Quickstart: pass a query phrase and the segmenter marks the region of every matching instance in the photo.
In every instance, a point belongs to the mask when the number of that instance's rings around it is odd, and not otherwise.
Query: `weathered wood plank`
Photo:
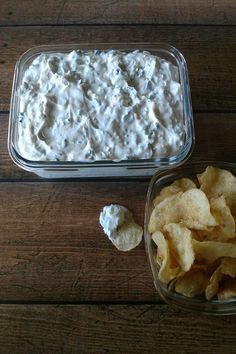
[[[194,150],[190,160],[200,160],[204,159],[215,160],[219,160],[231,162],[235,162],[236,141],[235,137],[236,127],[236,113],[199,113],[194,115],[196,141]],[[13,163],[8,153],[7,148],[8,114],[0,114],[0,179],[2,181],[19,179],[26,180],[32,179],[36,180],[38,179],[35,175],[22,170]]]
[[[43,300],[48,301],[52,300],[95,301],[155,301],[157,297],[153,286],[149,268],[147,262],[143,242],[138,248],[127,254],[119,252],[112,246],[103,233],[99,225],[98,219],[101,208],[105,205],[111,203],[121,203],[133,210],[135,218],[141,225],[143,224],[144,206],[148,182],[143,181],[117,182],[36,182],[6,183],[7,178],[27,180],[27,173],[21,172],[14,168],[7,154],[5,142],[6,142],[7,116],[3,114],[0,118],[0,168],[3,172],[0,187],[0,300]],[[196,146],[191,160],[207,159],[234,161],[236,120],[235,114],[199,114],[195,116],[196,134]]]
[[[29,301],[33,300],[56,301],[140,301],[144,299],[148,301],[156,299],[156,295],[152,281],[143,243],[132,252],[124,253],[117,251],[104,234],[99,224],[99,214],[104,205],[112,203],[118,203],[125,205],[133,211],[135,219],[139,224],[143,225],[145,199],[147,188],[147,183],[141,182],[103,182],[97,183],[93,182],[23,183],[0,183],[0,301],[14,300]]]
[[[0,10],[0,24],[6,25],[51,24],[117,24],[121,23],[150,24],[227,24],[225,25],[235,24],[236,20],[236,6],[233,0],[216,1],[192,0],[167,0],[163,1],[148,0],[144,1],[140,0],[117,0],[113,1],[107,0],[81,0],[77,1],[71,0],[50,0],[41,2],[37,0],[30,1],[28,0],[2,0]]]
[[[117,353],[136,354],[153,353],[164,354],[168,353],[183,354],[194,354],[198,353],[205,354],[231,354],[235,353],[236,340],[235,335],[236,326],[235,317],[209,317],[187,313],[177,310],[170,309],[167,305],[86,305],[68,306],[38,305],[0,305],[0,352],[6,354],[15,353],[19,354],[32,353],[36,354],[105,353]]]
[[[177,47],[185,56],[188,64],[194,111],[198,111],[202,110],[207,111],[227,111],[236,110],[236,44],[235,40],[236,34],[236,27],[182,26],[133,26],[83,26],[49,27],[43,27],[6,27],[0,28],[0,46],[1,50],[0,69],[0,110],[8,110],[9,107],[13,73],[14,67],[17,60],[22,53],[33,46],[43,44],[63,43],[110,42],[125,42],[129,41],[146,42],[167,42]]]

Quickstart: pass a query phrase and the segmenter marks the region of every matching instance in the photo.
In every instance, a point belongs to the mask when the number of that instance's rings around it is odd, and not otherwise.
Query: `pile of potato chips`
[[[205,294],[207,301],[216,298],[223,300],[236,296],[236,235],[235,231],[236,209],[236,178],[228,171],[210,166],[203,173],[197,176],[196,181],[187,178],[183,178],[162,189],[160,193],[153,201],[154,207],[149,221],[148,230],[157,246],[156,261],[160,267],[158,277],[164,284],[174,285],[175,291],[188,297],[193,297]]]

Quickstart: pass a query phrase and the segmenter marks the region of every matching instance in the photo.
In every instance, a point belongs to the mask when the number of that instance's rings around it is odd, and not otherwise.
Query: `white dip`
[[[134,222],[132,214],[127,208],[118,204],[110,204],[112,205],[105,206],[101,212],[99,220],[104,232],[108,237],[112,243],[116,246],[116,248],[122,251],[128,251],[138,246],[142,239],[143,231],[141,227]]]
[[[112,238],[112,235],[117,229],[119,227],[124,223],[125,219],[125,215],[127,211],[128,210],[124,207],[120,205],[114,204],[115,205],[112,204],[104,207],[103,210],[100,215],[100,224],[102,225],[104,233],[110,238]]]
[[[116,50],[102,51],[83,51],[75,50],[68,54],[41,54],[32,63],[24,73],[20,91],[19,138],[18,143],[19,151],[23,157],[32,160],[87,161],[108,160],[143,159],[170,156],[176,154],[183,144],[185,136],[183,117],[182,94],[177,67],[163,59],[154,56],[147,52],[134,51],[127,54]]]

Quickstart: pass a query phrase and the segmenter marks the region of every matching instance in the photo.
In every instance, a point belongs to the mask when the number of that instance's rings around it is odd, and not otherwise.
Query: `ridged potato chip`
[[[191,239],[192,240],[191,233],[192,232],[183,225],[171,223],[173,224],[171,224],[165,225],[164,229],[167,233],[167,237],[171,253],[173,253],[174,254],[177,261],[182,270],[186,272],[189,271],[194,261],[194,256]]]
[[[193,269],[176,279],[175,285],[175,290],[176,292],[188,297],[195,297],[195,296],[203,294],[208,283],[209,279],[209,277],[204,270],[200,269]]]
[[[180,192],[183,192],[190,189],[196,188],[196,185],[191,179],[187,178],[183,178],[173,182],[172,184],[168,186],[163,188],[160,193],[153,201],[154,206],[155,206],[168,197],[172,195],[174,195]]]
[[[180,271],[180,269],[171,257],[168,242],[165,238],[164,234],[162,232],[158,231],[152,235],[152,240],[156,243],[157,247],[157,259],[160,266],[159,274],[158,275],[160,280],[165,283],[168,283],[177,276]]]

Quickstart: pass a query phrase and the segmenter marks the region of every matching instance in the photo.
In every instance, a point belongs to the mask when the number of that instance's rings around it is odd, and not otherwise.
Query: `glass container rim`
[[[207,301],[194,298],[189,298],[168,289],[156,276],[158,266],[154,261],[151,249],[151,236],[148,231],[148,226],[150,215],[149,211],[152,193],[154,186],[161,178],[166,179],[168,172],[174,174],[168,181],[168,184],[175,180],[174,175],[175,173],[181,170],[192,170],[192,174],[195,174],[193,168],[205,168],[208,166],[213,166],[230,170],[235,172],[236,176],[236,164],[232,162],[211,160],[202,160],[200,161],[189,161],[179,166],[173,168],[165,167],[159,169],[152,177],[149,184],[145,205],[144,228],[144,237],[146,254],[154,283],[156,289],[161,298],[168,304],[188,311],[201,313],[207,315],[232,315],[236,314],[236,297],[224,301],[218,300]],[[188,177],[189,173],[180,177]]]
[[[84,168],[112,167],[143,168],[153,167],[158,168],[161,166],[176,166],[186,161],[192,153],[195,142],[194,126],[187,66],[185,59],[180,51],[176,48],[168,43],[154,42],[105,42],[83,43],[58,44],[52,45],[51,44],[35,46],[29,49],[22,54],[18,60],[15,67],[12,89],[11,101],[9,118],[8,137],[8,151],[13,161],[21,168],[29,170],[39,170],[43,168],[57,169]],[[183,98],[184,107],[185,143],[176,154],[172,156],[147,159],[113,161],[109,160],[88,162],[78,161],[39,161],[29,160],[23,157],[18,150],[15,139],[16,119],[16,114],[15,110],[16,104],[16,93],[19,82],[21,72],[24,62],[33,56],[43,53],[56,52],[60,51],[68,52],[74,49],[106,50],[115,49],[130,51],[135,49],[139,50],[156,51],[162,51],[174,58],[178,66],[181,82],[183,86]]]

